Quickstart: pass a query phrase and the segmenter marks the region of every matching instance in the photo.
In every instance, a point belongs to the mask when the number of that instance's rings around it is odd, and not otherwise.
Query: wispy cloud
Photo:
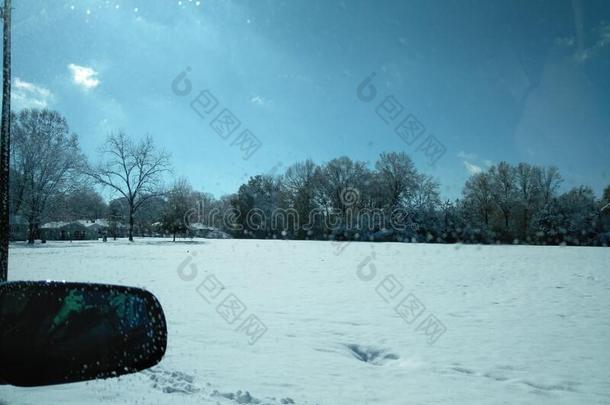
[[[98,72],[90,67],[82,66],[71,63],[67,66],[72,75],[72,79],[74,83],[83,88],[87,90],[97,87],[100,83],[100,80],[98,78]]]
[[[596,44],[597,47],[602,48],[600,47],[610,46],[610,23],[606,22],[602,22],[598,30],[599,34],[599,38]]]
[[[464,160],[463,163],[466,169],[470,175],[474,175],[482,172],[483,170],[481,167]]]
[[[271,101],[270,101],[259,95],[254,95],[250,100],[251,103],[262,107],[268,106],[267,107],[271,105]]]
[[[251,98],[250,102],[254,104],[261,105],[261,106],[265,104],[265,101],[263,97],[257,95]]]
[[[478,154],[461,151],[456,155],[461,160],[469,175],[472,175],[480,173],[491,167],[493,164],[493,162],[489,160],[483,160],[476,155]],[[476,161],[478,163],[472,163]]]
[[[585,47],[581,44],[574,53],[574,58],[577,63],[583,63],[599,55],[602,50],[610,45],[610,23],[602,21],[598,27],[593,30],[594,34],[598,37],[591,46]],[[555,40],[557,45],[568,47],[572,47],[575,43],[574,39],[566,38],[559,38]]]
[[[477,155],[473,153],[469,153],[462,151],[460,151],[457,155],[458,158],[466,160],[473,160],[477,158]]]
[[[559,37],[555,39],[555,44],[562,47],[571,47],[575,45],[575,41],[574,37]]]
[[[15,110],[20,110],[26,108],[47,108],[53,100],[53,96],[50,90],[38,85],[20,79],[17,76],[14,80],[12,85],[11,100]]]

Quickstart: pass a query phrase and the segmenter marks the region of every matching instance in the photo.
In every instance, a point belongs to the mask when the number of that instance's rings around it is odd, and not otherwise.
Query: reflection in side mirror
[[[139,371],[155,365],[162,359],[166,349],[167,337],[165,318],[160,304],[152,294],[142,289],[102,284],[52,282],[9,282],[0,284],[0,379],[15,386],[39,386],[74,382],[111,377]]]

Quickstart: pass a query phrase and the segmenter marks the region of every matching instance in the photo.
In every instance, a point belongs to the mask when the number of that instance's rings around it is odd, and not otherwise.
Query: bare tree
[[[281,180],[281,185],[282,191],[288,206],[296,211],[299,218],[303,221],[302,226],[309,219],[317,205],[315,200],[316,194],[316,188],[319,183],[320,173],[320,168],[311,160],[307,160],[302,162],[298,162],[288,167]],[[291,230],[299,237],[305,238],[308,232],[301,227]]]
[[[413,163],[409,156],[403,152],[398,153],[393,152],[389,153],[382,153],[377,161],[375,165],[376,170],[383,201],[382,205],[391,210],[395,208],[403,201],[408,201],[413,198],[418,182],[418,175]]]
[[[303,192],[310,194],[312,193],[311,189],[315,178],[317,166],[313,161],[308,159],[308,160],[301,162],[297,162],[289,167],[287,169],[283,177],[282,182],[283,188],[292,195],[291,197],[293,198]]]
[[[414,208],[421,209],[427,209],[432,210],[436,208],[441,204],[438,181],[430,176],[423,174],[416,174],[416,184],[412,196],[409,200],[408,205]]]
[[[485,172],[481,172],[470,177],[465,184],[463,192],[464,198],[468,206],[472,206],[474,211],[478,213],[486,226],[489,226],[490,221],[490,217],[493,211],[493,200],[490,175]]]
[[[526,239],[529,235],[529,231],[530,221],[539,202],[541,193],[540,174],[541,170],[539,167],[524,163],[519,163],[516,169],[516,183],[518,194],[518,200],[520,203],[523,213],[523,227],[522,238]]]
[[[358,195],[358,201],[346,201],[345,192],[352,189],[360,193],[365,191],[370,173],[365,162],[355,161],[346,156],[333,159],[325,164],[322,170],[324,178],[322,188],[333,207],[341,212],[345,212],[347,208],[355,208],[355,205],[362,201],[362,195]]]
[[[85,219],[86,220],[92,221],[106,217],[108,206],[101,195],[90,186],[86,185],[85,186],[76,188],[68,193],[61,193],[50,199],[46,217],[51,221],[68,221]]]
[[[117,192],[126,199],[128,207],[129,229],[129,240],[133,242],[134,215],[147,200],[164,194],[161,189],[162,178],[165,173],[170,171],[170,155],[164,151],[155,148],[152,138],[148,136],[139,142],[135,143],[126,136],[124,132],[120,131],[109,135],[102,150],[102,157],[106,159],[96,167],[87,169],[87,174],[93,178],[95,182],[103,186],[108,187]]]
[[[68,191],[78,184],[78,178],[85,161],[80,149],[77,135],[69,133],[69,129],[65,118],[55,111],[30,109],[25,109],[15,116],[12,129],[13,137],[13,171],[19,180],[15,186],[16,192],[14,196],[15,200],[13,205],[16,213],[22,213],[26,218],[29,224],[28,235],[28,243],[33,243],[41,220],[49,202],[56,194]]]
[[[163,228],[173,235],[173,241],[176,242],[176,234],[181,233],[185,234],[190,224],[185,222],[185,214],[196,205],[196,196],[190,183],[186,178],[177,179],[167,194],[167,203],[162,218]]]
[[[502,213],[505,231],[509,232],[509,227],[512,214],[516,200],[516,190],[515,169],[506,162],[500,162],[497,167],[493,166],[490,170],[490,174],[492,181],[492,192],[494,201]]]
[[[541,189],[542,197],[542,205],[547,206],[555,196],[561,185],[563,181],[563,179],[557,167],[553,166],[550,166],[538,172],[538,181],[540,185]]]

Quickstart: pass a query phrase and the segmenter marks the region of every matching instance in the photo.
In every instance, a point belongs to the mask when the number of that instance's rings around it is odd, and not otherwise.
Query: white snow
[[[0,404],[191,404],[282,403],[338,405],[345,404],[610,404],[610,248],[570,247],[480,246],[382,243],[350,243],[236,240],[201,240],[174,242],[156,239],[139,239],[133,244],[121,241],[50,242],[31,248],[21,244],[11,245],[9,279],[58,279],[134,285],[147,288],[160,299],[168,320],[169,340],[166,358],[152,370],[116,379],[29,389],[0,386]],[[216,305],[232,293],[248,307],[243,316],[230,326],[216,310]],[[410,293],[426,307],[422,315],[410,325],[400,318],[393,308]],[[259,317],[269,330],[252,346],[247,335],[235,330],[250,313]],[[432,346],[417,325],[432,313],[447,329]],[[207,303],[196,289],[212,273],[225,286],[213,304]],[[386,302],[375,290],[383,280],[386,288],[392,287],[390,276],[405,287],[391,303]],[[209,278],[206,287],[215,291]]]

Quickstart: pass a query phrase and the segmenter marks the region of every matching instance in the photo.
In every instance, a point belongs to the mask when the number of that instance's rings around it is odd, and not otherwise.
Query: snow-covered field
[[[57,279],[125,284],[148,288],[160,299],[168,318],[169,339],[167,355],[155,369],[116,379],[32,389],[0,386],[0,404],[234,404],[238,403],[335,405],[348,404],[609,404],[610,396],[610,248],[436,245],[385,243],[362,243],[340,244],[325,242],[206,240],[174,242],[142,238],[132,245],[125,241],[53,242],[31,248],[19,244],[11,245],[9,279]],[[230,325],[216,309],[228,297],[237,297],[247,308],[241,317]],[[239,324],[253,313],[269,330],[253,344]],[[416,298],[425,308],[409,307],[403,320],[394,309],[406,297],[412,305]],[[421,325],[431,314],[440,322],[435,330]],[[214,289],[214,282],[223,283],[225,290]]]

